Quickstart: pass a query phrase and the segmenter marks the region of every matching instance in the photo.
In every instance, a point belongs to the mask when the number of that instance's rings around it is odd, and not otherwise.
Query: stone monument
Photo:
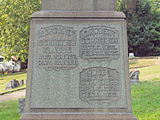
[[[25,112],[21,118],[21,120],[137,120],[135,116],[132,113],[129,74],[128,64],[127,37],[125,15],[121,12],[116,11],[116,0],[42,0],[42,10],[33,14],[31,22],[31,27],[29,57],[29,67],[27,85],[27,93],[25,107]]]
[[[22,115],[23,115],[25,106],[25,98],[20,98],[18,99],[19,109],[19,114]]]

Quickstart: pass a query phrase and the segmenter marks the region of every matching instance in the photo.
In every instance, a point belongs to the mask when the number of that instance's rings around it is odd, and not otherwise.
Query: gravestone
[[[6,87],[6,90],[12,89],[20,86],[19,81],[14,79],[8,83]]]
[[[20,86],[19,81],[14,79],[13,82],[13,87],[15,88]]]
[[[127,37],[125,15],[121,12],[116,11],[116,0],[42,0],[42,10],[33,14],[32,17],[31,24],[29,57],[27,89],[25,108],[25,112],[20,120],[88,120],[137,120],[135,116],[132,113],[129,74],[128,64]]]
[[[8,82],[7,87],[6,85],[6,90],[13,89],[13,81],[9,81],[11,82]]]
[[[135,58],[134,53],[129,53],[129,58],[134,58],[134,56]]]
[[[132,84],[136,84],[139,83],[139,77],[140,71],[138,70],[134,70],[130,72],[130,79]]]
[[[24,80],[21,80],[20,82],[20,86],[24,85]]]

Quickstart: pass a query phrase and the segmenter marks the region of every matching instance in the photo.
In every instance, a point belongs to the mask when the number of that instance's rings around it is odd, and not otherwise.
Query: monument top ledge
[[[116,4],[116,0],[42,0],[42,10],[46,10],[63,11],[116,11],[117,6]]]

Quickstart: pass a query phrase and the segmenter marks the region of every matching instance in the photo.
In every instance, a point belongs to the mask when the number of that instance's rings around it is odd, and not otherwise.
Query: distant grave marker
[[[134,58],[135,57],[134,53],[129,53],[129,58]]]
[[[7,90],[15,88],[20,86],[19,81],[14,79],[14,80],[11,81],[7,84],[6,89]]]
[[[139,77],[140,71],[138,70],[134,70],[136,71],[131,71],[130,74],[130,79],[132,84],[140,83],[139,82]]]

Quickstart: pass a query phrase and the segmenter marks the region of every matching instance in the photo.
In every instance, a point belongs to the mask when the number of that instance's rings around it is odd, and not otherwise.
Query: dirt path
[[[27,90],[23,90],[21,91],[15,92],[13,93],[0,96],[0,102],[11,100],[15,100],[21,97],[25,96],[25,91]]]

